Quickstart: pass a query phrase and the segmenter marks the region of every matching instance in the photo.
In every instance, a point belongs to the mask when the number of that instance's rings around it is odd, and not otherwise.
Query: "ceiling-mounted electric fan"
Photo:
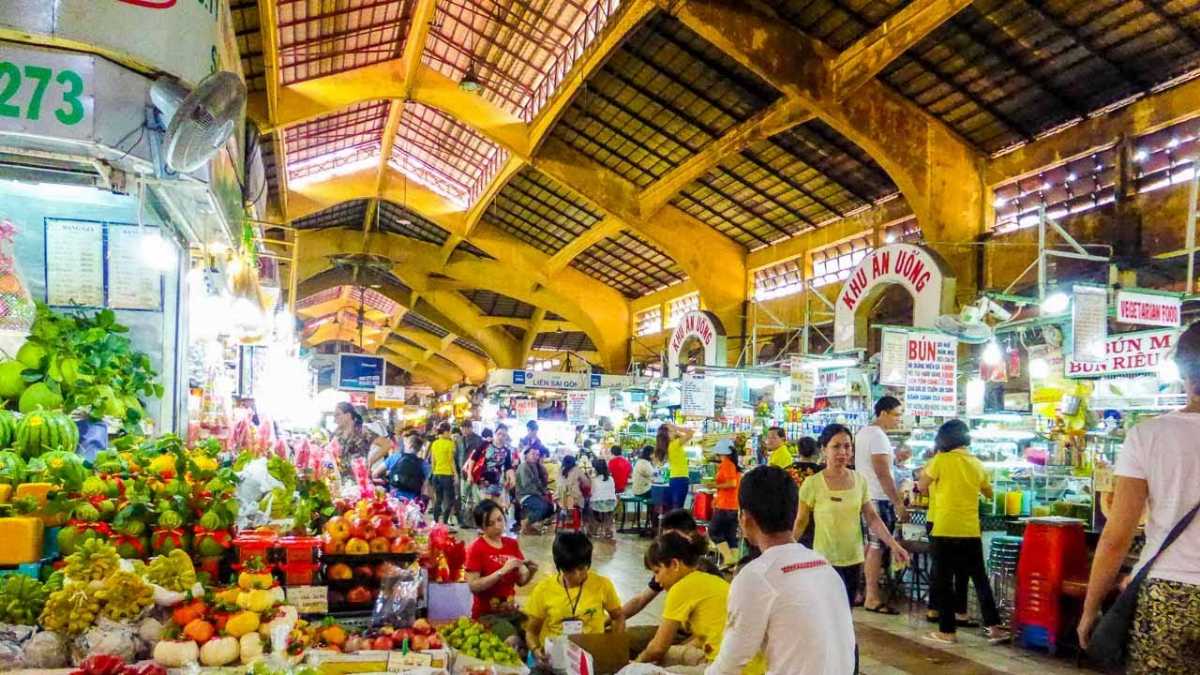
[[[234,73],[221,71],[204,78],[195,89],[190,90],[175,78],[164,76],[157,79],[151,86],[150,97],[165,129],[162,145],[163,161],[170,170],[180,173],[189,173],[203,167],[233,134],[246,104],[246,88],[240,78]]]
[[[994,333],[992,327],[983,320],[988,316],[1002,323],[1013,318],[1010,312],[989,298],[984,297],[974,304],[964,306],[959,314],[947,314],[939,316],[935,324],[937,329],[955,337],[960,341],[969,344],[982,344],[992,340]]]

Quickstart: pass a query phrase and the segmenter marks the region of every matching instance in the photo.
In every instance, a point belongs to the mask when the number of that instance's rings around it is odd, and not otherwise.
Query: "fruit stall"
[[[389,671],[428,673],[525,673],[518,654],[496,634],[444,605],[445,589],[461,589],[465,547],[446,527],[429,527],[417,506],[377,491],[356,465],[356,479],[343,486],[329,469],[339,450],[302,437],[275,438],[269,424],[244,425],[226,438],[189,442],[171,434],[149,434],[142,413],[144,401],[163,393],[150,364],[123,340],[124,328],[105,313],[65,315],[40,307],[30,336],[15,358],[0,365],[0,541],[0,671],[61,671],[87,674],[148,675],[201,668],[260,675]]]

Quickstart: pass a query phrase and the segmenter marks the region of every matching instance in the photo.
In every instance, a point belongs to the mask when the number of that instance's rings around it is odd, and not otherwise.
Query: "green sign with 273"
[[[94,125],[94,102],[92,57],[29,48],[12,44],[0,44],[0,130],[49,136],[81,139],[91,137]]]

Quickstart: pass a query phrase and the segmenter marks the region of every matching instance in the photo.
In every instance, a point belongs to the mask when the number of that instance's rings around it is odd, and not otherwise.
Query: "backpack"
[[[398,490],[412,494],[420,494],[425,480],[423,461],[414,454],[406,453],[392,465],[387,474],[387,481],[390,486]]]
[[[490,446],[490,442],[484,442],[474,453],[471,457],[472,464],[471,467],[470,482],[475,485],[482,485],[485,471],[486,471],[487,453]]]

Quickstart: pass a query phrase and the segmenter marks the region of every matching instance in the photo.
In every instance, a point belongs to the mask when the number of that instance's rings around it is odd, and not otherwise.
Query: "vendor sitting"
[[[474,508],[473,516],[481,535],[468,548],[464,567],[469,588],[473,595],[472,618],[476,619],[489,614],[504,614],[514,609],[511,604],[516,592],[516,586],[523,586],[531,580],[538,567],[533,561],[526,561],[516,539],[504,536],[507,530],[507,522],[504,512],[496,502],[485,498]]]
[[[704,542],[707,549],[707,538],[698,532],[698,526],[692,514],[685,509],[677,509],[666,514],[662,517],[661,526],[662,533],[675,532],[691,538],[697,538]],[[663,587],[658,583],[656,576],[652,576],[646,587],[624,604],[623,613],[626,621],[640,612],[647,606],[663,591]],[[720,572],[719,568],[711,554],[706,554],[699,559],[697,567],[700,571],[719,576]]]
[[[606,618],[611,618],[614,633],[622,633],[626,629],[620,603],[612,581],[606,577],[590,572],[592,557],[592,544],[585,534],[578,532],[563,532],[557,535],[552,547],[553,558],[558,574],[544,578],[536,584],[524,608],[527,619],[525,626],[527,643],[541,661],[546,661],[547,641],[558,636],[586,633],[605,633]]]
[[[730,586],[723,578],[696,569],[708,549],[707,541],[675,532],[666,532],[653,542],[645,555],[645,566],[654,572],[656,582],[667,592],[661,623],[650,643],[637,658],[637,662],[656,663],[675,672],[694,672],[689,667],[699,667],[712,662],[720,650],[726,619],[726,607]],[[681,628],[692,636],[682,645],[672,645]]]

